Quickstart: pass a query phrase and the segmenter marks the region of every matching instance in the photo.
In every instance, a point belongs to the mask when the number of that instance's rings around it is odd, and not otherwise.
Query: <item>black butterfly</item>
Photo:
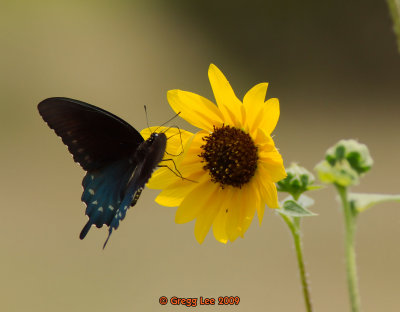
[[[105,247],[113,230],[118,228],[120,220],[124,219],[128,208],[135,205],[145,185],[151,176],[154,170],[162,159],[166,148],[167,139],[165,133],[152,133],[149,139],[145,141],[139,132],[122,119],[100,108],[80,101],[67,98],[56,97],[46,99],[38,104],[38,110],[45,122],[49,125],[68,147],[74,159],[87,172],[82,182],[83,188],[82,200],[87,206],[86,210],[89,220],[80,233],[80,240],[85,237],[93,224],[99,228],[106,224],[109,228],[109,234],[104,244],[103,249]]]

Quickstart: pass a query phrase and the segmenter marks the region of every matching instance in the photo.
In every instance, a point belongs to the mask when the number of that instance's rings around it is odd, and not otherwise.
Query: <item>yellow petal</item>
[[[190,178],[197,182],[185,180],[180,179],[175,182],[170,184],[162,190],[160,194],[156,197],[155,201],[159,204],[164,206],[171,207],[179,206],[182,202],[185,197],[195,188],[199,185],[199,181],[204,180],[203,176],[202,178],[203,173],[198,173],[198,175],[191,175]]]
[[[260,200],[260,196],[254,191],[254,185],[248,185],[239,190],[232,187],[226,188],[226,191],[223,208],[219,211],[217,216],[214,221],[213,230],[215,238],[219,241],[225,243],[229,240],[233,242],[240,236],[244,235],[251,223],[254,216],[256,205]]]
[[[232,242],[234,242],[240,235],[241,237],[241,229],[238,225],[237,227],[232,230],[233,231],[228,231],[229,240]]]
[[[260,204],[261,199],[261,195],[259,194],[258,185],[252,181],[244,187],[243,194],[243,198],[244,204],[241,213],[241,224],[240,222],[241,234],[242,238],[244,234],[247,230],[253,220],[256,209]]]
[[[255,204],[255,208],[257,209],[257,214],[260,226],[262,222],[265,209],[266,200],[268,196],[268,194],[265,187],[262,182],[262,179],[266,179],[258,172],[257,172],[254,178],[254,185],[257,191],[257,195],[259,196],[259,200],[258,204]]]
[[[206,204],[213,196],[218,186],[214,183],[210,183],[209,179],[205,179],[199,183],[187,194],[181,204],[178,208],[175,217],[175,223],[184,223],[189,222],[196,218],[200,213],[202,214],[207,208]]]
[[[208,197],[208,201],[203,205],[201,213],[198,214],[195,225],[194,233],[197,241],[201,244],[204,240],[211,227],[214,222],[215,218],[219,211],[221,205],[225,197],[221,194],[225,191],[220,188],[219,184],[213,183],[208,183],[212,185],[212,188],[209,188],[210,194],[213,196]]]
[[[257,207],[256,205],[257,210],[257,214],[259,222],[259,225],[263,224],[262,223],[263,217],[265,210],[265,203],[260,201],[260,202]]]
[[[213,233],[216,240],[222,243],[227,243],[229,238],[226,229],[227,215],[226,211],[226,207],[227,199],[220,207],[217,215],[215,219],[214,218],[213,229]]]
[[[156,127],[151,127],[149,128],[145,128],[140,131],[140,133],[144,139],[145,140],[147,140],[154,131],[155,128],[158,128]]]
[[[249,186],[247,190],[243,190],[246,186],[239,190],[232,187],[225,188],[226,192],[224,201],[214,221],[213,228],[214,237],[219,241],[226,244],[228,240],[232,241],[236,240],[239,235],[242,236],[247,230],[251,223],[254,216],[255,210],[254,202],[258,202],[256,198],[260,198],[255,193],[254,186]],[[252,190],[254,191],[249,193],[248,190]],[[249,198],[250,202],[246,202]]]
[[[155,189],[162,189],[166,187],[173,182],[179,179],[172,171],[167,168],[160,168],[153,172],[153,173],[150,179],[146,185],[148,188]]]
[[[227,217],[226,230],[230,241],[235,241],[241,232],[240,224],[241,210],[245,204],[243,200],[242,190],[236,189],[230,186],[231,191],[230,200],[230,206],[226,208]]]
[[[243,118],[241,110],[242,103],[236,96],[233,90],[228,81],[221,71],[212,63],[209,68],[208,74],[210,82],[217,104],[223,115],[225,124],[233,126],[240,128],[243,123]]]
[[[276,148],[272,139],[270,135],[266,135],[262,129],[258,129],[256,137],[255,142],[258,148],[258,165],[262,172],[261,174],[266,177],[269,181],[273,182],[277,182],[286,177],[286,173],[283,164],[283,160],[281,155]]]
[[[203,150],[201,146],[204,145],[203,137],[209,134],[209,133],[203,130],[198,132],[190,139],[190,145],[187,143],[184,148],[185,154],[183,157],[182,163],[180,165],[183,167],[193,163],[200,163],[202,159],[198,156],[203,152]]]
[[[188,164],[184,164],[180,167],[180,171],[176,168],[161,168],[160,173],[157,171],[153,174],[154,178],[150,179],[149,186],[151,188],[160,188],[164,190],[156,197],[156,202],[161,205],[170,206],[179,206],[185,196],[193,189],[206,180],[208,181],[209,177],[208,173],[204,171],[201,162],[192,162]]]
[[[277,190],[275,184],[271,182],[263,181],[260,178],[260,194],[262,197],[262,201],[266,203],[269,208],[279,208],[277,193]]]
[[[265,162],[279,164],[283,165],[283,160],[281,155],[278,150],[274,147],[274,148],[268,151],[267,151],[260,149],[258,153],[258,157],[261,162]]]
[[[204,129],[208,131],[213,131],[213,125],[221,126],[223,122],[223,117],[220,111],[216,105],[207,99],[199,95],[193,93],[180,90],[170,90],[167,94],[167,98],[170,105],[175,112],[180,114],[181,117],[193,125],[199,128]]]
[[[244,107],[245,106],[246,110],[254,111],[258,111],[264,108],[264,104],[267,90],[268,86],[268,83],[259,83],[253,87],[248,91],[244,97],[243,102]]]
[[[189,175],[194,171],[198,171],[199,168],[193,168],[192,164],[186,164],[181,167],[181,162],[185,159],[185,151],[190,149],[192,142],[196,135],[191,135],[188,140],[186,135],[182,138],[177,141],[187,141],[184,143],[176,143],[177,150],[168,154],[165,154],[163,159],[158,166],[162,168],[155,171],[148,182],[147,187],[154,189],[162,189],[166,187],[170,184],[178,180],[182,180],[182,178],[188,178],[187,175]],[[172,140],[172,138],[167,141],[167,150],[168,148],[168,141]],[[199,163],[196,163],[199,165],[196,167],[201,167]],[[182,149],[182,145],[184,145],[183,151]],[[188,134],[191,132],[185,132]]]
[[[191,189],[187,188],[185,188],[182,190],[178,188],[174,188],[176,189],[168,189],[164,190],[156,197],[155,202],[160,205],[167,207],[176,207],[180,205],[187,194],[186,192],[190,192]]]
[[[203,175],[206,175],[208,178],[208,174],[204,171],[201,162],[194,162],[189,164],[183,165],[178,169],[174,166],[172,161],[164,161],[161,163],[168,163],[166,166],[159,169],[154,172],[146,186],[152,189],[162,189],[169,188],[175,186],[184,181],[193,180],[197,183],[199,178]],[[188,181],[192,183],[194,182]]]
[[[268,83],[260,83],[255,86],[246,93],[243,100],[243,105],[246,111],[246,117],[245,121],[248,132],[253,132],[259,126],[263,119],[263,114],[262,112],[265,106],[265,99],[268,86]]]
[[[282,163],[270,162],[263,162],[259,161],[257,165],[257,170],[260,170],[260,175],[270,182],[277,182],[283,179],[287,176],[285,169]]]
[[[171,128],[167,129],[165,133],[167,137],[167,143],[166,152],[170,154],[176,155],[180,153],[183,153],[184,147],[186,145],[193,135],[194,134],[190,132],[179,128]]]
[[[267,134],[263,129],[259,128],[258,128],[252,133],[252,137],[255,143],[259,148],[260,151],[271,151],[275,149],[275,145],[273,140],[270,134]]]
[[[265,107],[263,113],[263,119],[260,125],[260,126],[266,133],[271,134],[275,128],[277,123],[279,119],[280,113],[279,100],[276,98],[271,98],[265,102]]]
[[[245,219],[244,217],[241,221],[241,229],[240,236],[243,238],[246,231],[247,231],[253,220],[256,209],[256,207],[254,206],[246,205],[244,208],[244,213]]]

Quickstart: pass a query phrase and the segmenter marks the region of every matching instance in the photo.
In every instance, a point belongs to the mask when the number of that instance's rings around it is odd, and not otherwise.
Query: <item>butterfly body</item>
[[[86,214],[90,218],[80,233],[81,240],[86,236],[92,225],[99,228],[105,225],[109,226],[109,234],[104,246],[105,246],[113,230],[118,228],[119,222],[125,218],[126,212],[129,207],[135,205],[144,187],[154,170],[162,159],[165,151],[167,139],[165,133],[153,133],[147,141],[130,125],[118,117],[98,107],[76,100],[65,98],[49,98],[38,104],[39,113],[45,121],[56,133],[68,147],[74,159],[87,172],[82,182],[83,189],[82,200],[86,205]]]

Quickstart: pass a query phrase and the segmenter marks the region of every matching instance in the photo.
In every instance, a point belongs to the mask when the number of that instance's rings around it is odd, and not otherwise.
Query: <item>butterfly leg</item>
[[[162,161],[171,161],[173,164],[176,171],[176,172],[167,165],[158,165],[158,167],[163,167],[167,168],[177,176],[183,179],[184,179],[182,175],[178,169],[174,160],[172,159],[162,159]]]
[[[184,149],[183,144],[182,135],[179,127],[175,125],[176,126],[171,126],[170,128],[174,127],[178,129],[179,131],[180,140],[181,144],[181,152],[178,154],[174,154],[168,153],[166,150],[165,152],[167,155],[172,156],[180,156],[183,152],[184,154]],[[174,134],[167,138],[167,140],[171,138],[176,135],[178,134]]]
[[[175,163],[173,159],[164,159],[161,161],[172,161],[174,165],[176,172],[168,166],[166,165],[158,165],[158,167],[163,167],[168,169],[175,175],[183,180],[186,180],[192,182],[197,183],[197,181],[191,180],[184,177],[182,175],[178,169],[177,168]]]

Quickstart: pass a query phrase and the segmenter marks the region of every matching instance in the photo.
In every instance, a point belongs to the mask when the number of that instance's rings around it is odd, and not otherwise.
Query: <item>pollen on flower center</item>
[[[205,162],[203,169],[210,172],[212,182],[219,182],[222,188],[226,185],[230,185],[236,187],[240,187],[248,182],[254,176],[257,166],[258,155],[257,154],[257,148],[249,135],[240,129],[224,125],[220,128],[214,127],[214,131],[210,135],[203,138],[206,143],[200,147],[204,150],[199,156],[203,158],[202,162]]]

